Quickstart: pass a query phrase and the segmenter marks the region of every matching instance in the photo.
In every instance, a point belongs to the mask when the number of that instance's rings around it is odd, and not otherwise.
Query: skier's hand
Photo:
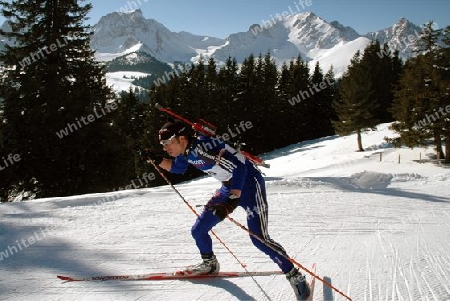
[[[228,199],[224,202],[219,203],[212,205],[207,206],[221,221],[236,209],[240,201],[240,197],[239,197],[235,195],[231,194]]]
[[[240,197],[241,195],[241,190],[237,189],[231,189],[230,191],[230,195],[235,195],[233,196]]]
[[[162,162],[163,158],[164,157],[155,154],[155,153],[148,149],[142,149],[144,150],[139,150],[139,154],[141,158],[145,161],[151,161],[155,164],[158,165]]]

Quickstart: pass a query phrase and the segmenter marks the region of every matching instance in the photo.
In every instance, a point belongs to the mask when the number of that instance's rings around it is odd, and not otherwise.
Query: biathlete
[[[172,173],[182,174],[187,171],[189,164],[219,180],[222,184],[215,194],[207,203],[203,211],[193,225],[191,232],[198,248],[202,259],[201,263],[187,267],[183,272],[192,275],[219,273],[220,265],[213,251],[212,241],[209,231],[220,222],[238,206],[243,208],[247,213],[248,229],[266,242],[266,245],[254,237],[250,236],[252,243],[261,251],[269,256],[280,268],[293,288],[298,300],[306,300],[310,294],[310,288],[303,274],[288,260],[289,256],[281,245],[270,238],[268,231],[268,205],[266,197],[265,182],[260,172],[240,153],[219,139],[206,136],[194,136],[185,124],[178,122],[166,122],[159,132],[159,140],[164,150],[172,159],[164,158],[150,151],[145,151],[145,159]],[[287,255],[281,257],[279,253]]]

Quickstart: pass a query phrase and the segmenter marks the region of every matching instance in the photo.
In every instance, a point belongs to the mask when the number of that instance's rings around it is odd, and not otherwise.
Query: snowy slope
[[[118,92],[123,91],[128,91],[131,87],[134,91],[135,88],[142,88],[132,84],[133,80],[137,78],[145,77],[146,76],[150,74],[140,72],[128,71],[120,71],[118,72],[110,72],[106,73],[106,79],[108,86],[110,86],[114,91]]]
[[[427,160],[433,149],[392,149],[382,138],[392,135],[384,123],[375,131],[363,135],[364,153],[356,152],[356,136],[331,137],[301,143],[265,155],[272,167],[265,170],[268,190],[270,236],[281,243],[292,257],[307,267],[317,262],[317,273],[355,300],[450,300],[450,170]],[[283,276],[214,280],[135,282],[63,283],[54,276],[59,274],[74,275],[103,275],[171,271],[198,261],[199,257],[189,231],[196,217],[168,186],[149,189],[124,190],[119,192],[37,200],[29,202],[0,204],[0,300],[281,300],[294,300],[293,292]],[[252,246],[245,232],[226,220],[214,230],[251,272],[276,269],[275,264]],[[202,206],[219,185],[214,179],[204,178],[176,186],[193,206]],[[215,241],[215,250],[224,271],[243,270],[225,248]],[[315,300],[345,300],[339,295],[334,293],[317,282]],[[245,211],[238,210],[231,215],[245,224]]]
[[[363,54],[363,51],[371,41],[365,37],[361,37],[349,42],[342,42],[330,49],[317,49],[310,52],[313,58],[315,58],[308,63],[310,70],[314,70],[316,63],[319,62],[321,68],[326,72],[332,67],[336,78],[342,77],[346,70],[352,58],[359,49]]]

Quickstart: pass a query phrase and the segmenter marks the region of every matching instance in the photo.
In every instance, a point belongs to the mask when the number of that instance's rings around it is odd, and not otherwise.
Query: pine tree
[[[205,104],[208,108],[208,119],[214,120],[218,121],[215,126],[220,126],[223,124],[218,124],[223,122],[221,112],[222,112],[223,104],[220,97],[220,92],[217,85],[218,81],[218,72],[216,62],[212,56],[208,61],[208,65],[206,67],[206,73],[205,77],[206,85],[206,102]],[[206,118],[205,116],[202,117]]]
[[[424,69],[424,58],[421,56],[408,60],[400,77],[399,82],[395,91],[395,97],[392,109],[393,116],[396,120],[391,127],[394,131],[400,133],[400,137],[396,139],[392,140],[396,146],[404,145],[411,147],[422,145],[426,145],[428,139],[432,137],[432,132],[427,127],[428,122],[426,119],[422,120],[430,110],[429,103],[426,99],[425,91],[424,75],[426,72]]]
[[[435,28],[435,25],[433,21],[430,21],[423,25],[422,31],[419,38],[415,42],[414,48],[414,52],[419,55],[421,54],[425,54],[430,52],[434,53],[440,50],[441,46],[438,44],[439,40],[442,35],[443,30]]]
[[[285,116],[284,109],[287,108],[286,103],[280,99],[277,90],[279,73],[275,62],[269,51],[262,59],[262,76],[261,80],[262,86],[260,90],[262,93],[259,106],[260,106],[260,113],[262,117],[260,121],[262,129],[262,135],[259,140],[265,143],[261,147],[261,151],[269,151],[284,146],[284,142],[279,133],[280,128],[284,127],[284,122]]]
[[[294,94],[291,87],[290,73],[289,68],[286,62],[283,62],[279,75],[277,88],[277,92],[280,98],[286,102],[287,103],[289,103],[290,97]],[[294,101],[291,105],[295,105]]]
[[[367,70],[361,63],[361,55],[359,50],[352,59],[347,71],[344,75],[340,87],[340,93],[341,99],[333,103],[339,120],[334,120],[333,123],[335,130],[339,135],[346,135],[354,131],[357,133],[357,141],[358,151],[364,151],[362,144],[361,136],[362,132],[374,128],[379,121],[375,116],[374,112],[377,106],[377,102],[373,98],[374,92],[372,82],[369,80],[370,76],[370,70]]]
[[[2,160],[0,164],[0,202],[4,202],[8,201],[8,196],[9,192],[14,184],[14,173],[4,171],[8,168],[4,165],[3,158],[8,157],[9,151],[5,146],[6,141],[7,142],[4,138],[3,133],[3,125],[4,127],[3,118],[3,112],[4,111],[0,110],[0,152]],[[19,157],[20,159],[20,154]]]
[[[381,46],[378,40],[368,45],[365,49],[360,63],[365,67],[362,67],[370,71],[366,80],[371,81],[374,92],[373,95],[373,100],[377,102],[378,106],[374,113],[379,120],[384,123],[393,121],[392,115],[389,109],[392,105],[393,99],[393,90],[396,83],[397,83],[402,64],[397,52],[391,53],[387,44]],[[380,58],[380,53],[384,54]]]
[[[241,66],[236,88],[236,106],[234,107],[236,119],[237,121],[242,120],[250,121],[257,129],[256,119],[261,117],[259,116],[255,116],[254,111],[258,101],[258,93],[257,89],[259,80],[256,75],[257,63],[258,63],[253,54],[251,54],[246,58],[245,58]],[[249,151],[256,154],[258,146],[251,143]],[[246,140],[249,134],[244,132],[245,143],[250,144],[250,141]],[[255,133],[252,137],[256,137]]]
[[[283,80],[280,84],[280,93],[282,93],[283,97],[288,97],[284,100],[291,105],[289,112],[291,113],[286,116],[285,128],[288,129],[289,133],[286,137],[285,143],[295,143],[312,138],[307,128],[311,125],[312,119],[307,104],[308,100],[311,95],[309,83],[309,69],[307,63],[305,63],[299,54],[296,60],[291,60],[289,64],[288,73],[282,70],[282,74]]]
[[[286,139],[292,135],[291,123],[292,119],[292,106],[290,102],[291,98],[293,94],[291,87],[290,72],[287,63],[284,62],[282,65],[279,73],[278,82],[276,90],[281,107],[280,112],[282,116],[283,125],[277,129],[278,134],[282,137],[284,137],[283,142],[286,142]]]
[[[190,89],[189,102],[191,106],[191,111],[196,119],[202,116],[208,115],[209,107],[204,105],[208,103],[207,85],[208,86],[206,79],[206,68],[204,59],[201,56],[199,60],[190,74],[190,79],[189,83],[190,85]]]
[[[423,72],[423,79],[425,84],[420,86],[423,86],[424,100],[429,103],[426,104],[429,109],[426,113],[432,116],[435,110],[439,109],[442,102],[441,94],[439,88],[439,84],[440,80],[439,75],[433,67],[439,61],[438,56],[441,49],[439,42],[439,38],[442,33],[442,29],[434,29],[434,22],[431,21],[424,25],[421,35],[416,44],[416,50],[420,57],[422,55]],[[429,123],[428,126],[431,130],[433,137],[438,158],[444,158],[445,156],[442,147],[442,129],[440,125],[439,118],[437,120]]]
[[[332,106],[333,94],[332,90],[335,82],[334,78],[329,77],[333,75],[331,69],[326,77],[321,70],[319,62],[317,62],[310,80],[311,91],[313,92],[309,100],[311,107],[311,112],[314,117],[311,123],[310,131],[312,132],[313,138],[318,138],[330,135],[332,135],[334,132],[331,122],[332,112]]]
[[[218,126],[223,129],[225,129],[233,124],[233,123],[238,122],[236,115],[237,90],[239,74],[238,76],[239,67],[235,58],[228,57],[226,61],[224,66],[220,68],[219,72],[216,79],[217,80],[218,100],[217,100],[220,104],[220,114],[222,122],[218,123]]]
[[[94,54],[90,47],[90,28],[84,24],[88,11],[93,7],[89,4],[81,6],[75,0],[54,0],[22,1],[0,1],[3,8],[2,13],[7,19],[13,31],[0,33],[13,42],[0,56],[6,70],[0,84],[4,113],[3,142],[10,153],[20,154],[21,159],[10,171],[15,175],[8,192],[27,192],[38,197],[76,194],[97,191],[107,191],[124,182],[119,175],[122,171],[119,163],[121,143],[125,140],[111,127],[111,114],[117,108],[112,91],[106,85],[104,68],[94,60]],[[66,135],[62,135],[62,130],[66,130]]]
[[[439,38],[442,34],[442,30],[434,30],[432,21],[425,25],[420,38],[417,42],[416,48],[418,56],[409,60],[406,65],[405,71],[402,75],[396,93],[396,97],[394,101],[393,111],[397,121],[391,127],[401,135],[397,140],[397,144],[404,144],[410,147],[418,146],[427,144],[429,140],[433,140],[438,158],[445,158],[447,162],[450,160],[449,156],[444,153],[442,147],[442,140],[447,141],[449,125],[447,119],[445,109],[449,102],[448,92],[449,82],[448,80],[449,76],[445,66],[448,66],[448,49],[442,47],[439,42]]]
[[[326,130],[325,135],[332,135],[336,133],[333,126],[332,121],[337,119],[336,113],[333,106],[334,101],[340,97],[339,92],[339,81],[335,79],[334,71],[332,65],[325,75],[325,81],[329,87],[323,91],[323,96],[326,102],[323,112],[324,115],[327,116],[328,122],[324,130]]]
[[[439,84],[439,90],[441,91],[442,103],[441,108],[446,111],[441,118],[443,134],[445,138],[445,163],[449,164],[450,162],[450,105],[450,38],[450,26],[448,26],[443,30],[442,43],[444,45],[440,51],[437,64],[433,66],[439,74],[440,79]]]
[[[340,134],[347,134],[352,131],[356,131],[358,140],[358,150],[363,151],[361,139],[361,133],[365,130],[372,128],[379,122],[389,122],[393,120],[390,108],[392,107],[393,99],[393,89],[398,80],[399,75],[402,67],[402,63],[398,56],[398,52],[391,53],[388,48],[387,44],[383,45],[383,51],[379,42],[375,41],[367,46],[362,55],[358,52],[354,57],[348,70],[340,83],[340,91],[341,99],[334,101],[336,111],[338,119],[333,122],[336,132]]]

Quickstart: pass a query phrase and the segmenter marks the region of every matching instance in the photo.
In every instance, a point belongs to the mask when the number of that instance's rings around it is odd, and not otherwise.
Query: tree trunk
[[[442,148],[442,141],[440,133],[434,131],[434,137],[436,150],[437,158],[440,159],[445,158],[445,155]]]
[[[357,135],[358,151],[363,152],[364,150],[362,146],[361,134],[361,130],[359,129],[356,130]]]
[[[445,162],[446,164],[450,164],[450,136],[447,136],[445,140]]]

